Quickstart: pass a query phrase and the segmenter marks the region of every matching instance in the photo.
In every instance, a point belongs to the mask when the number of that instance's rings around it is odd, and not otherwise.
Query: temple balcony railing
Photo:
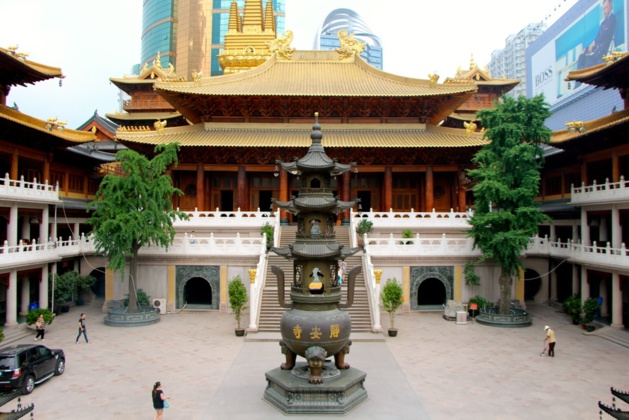
[[[577,206],[589,205],[612,204],[629,201],[629,181],[626,181],[622,175],[619,182],[610,182],[607,178],[604,184],[598,184],[595,180],[592,185],[587,186],[584,184],[580,187],[571,186],[571,199],[570,204]]]
[[[190,230],[194,228],[232,228],[236,229],[253,228],[259,228],[267,222],[272,225],[279,225],[279,212],[260,211],[259,207],[256,211],[241,211],[240,208],[236,211],[220,211],[217,207],[216,211],[199,211],[196,209],[193,211],[182,211],[188,215],[189,220],[182,220],[178,219],[174,221],[173,225],[176,229],[180,229]]]
[[[431,212],[415,212],[412,208],[410,212],[398,212],[391,210],[387,212],[376,212],[372,211],[363,213],[356,212],[352,209],[350,213],[352,228],[355,229],[355,224],[361,220],[366,218],[374,223],[374,228],[391,230],[392,229],[400,230],[409,229],[433,228],[461,230],[472,228],[467,221],[473,216],[473,211],[461,212],[437,212],[434,210]]]
[[[156,100],[127,100],[123,102],[123,111],[148,110],[160,110],[166,112],[174,112],[173,107],[168,103]]]
[[[45,204],[56,204],[60,202],[58,184],[54,185],[50,185],[46,182],[44,184],[37,182],[36,178],[33,182],[26,182],[22,176],[19,180],[11,180],[7,172],[4,178],[0,178],[0,200],[36,203]]]
[[[209,236],[201,237],[197,236],[193,237],[187,236],[175,238],[172,244],[167,249],[156,245],[148,246],[143,246],[139,251],[138,255],[143,256],[152,256],[167,255],[176,257],[205,256],[257,256],[262,252],[266,252],[266,241],[265,236],[251,237],[241,237],[239,232],[235,237],[215,237],[212,232]]]
[[[17,245],[13,246],[9,246],[7,240],[0,248],[0,270],[13,270],[35,265],[39,265],[59,261],[63,258],[95,253],[95,248],[91,237],[83,235],[78,239],[72,239],[64,240],[60,238],[57,240],[50,240],[41,244],[34,241],[28,244],[22,241]]]

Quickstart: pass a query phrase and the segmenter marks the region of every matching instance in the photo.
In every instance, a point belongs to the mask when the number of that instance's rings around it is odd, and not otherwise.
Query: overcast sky
[[[41,119],[56,117],[69,122],[68,127],[75,128],[87,121],[97,109],[101,117],[118,109],[118,89],[108,81],[110,77],[120,77],[131,73],[132,66],[140,61],[142,10],[143,0],[0,0],[0,47],[19,45],[19,51],[28,52],[30,60],[61,68],[66,77],[59,88],[59,79],[11,89],[6,105],[18,104],[20,111]],[[385,71],[404,76],[426,79],[428,73],[438,72],[442,82],[445,77],[453,76],[458,66],[468,69],[471,53],[481,67],[487,64],[493,50],[502,48],[507,37],[533,22],[553,22],[578,0],[532,0],[515,2],[503,0],[446,0],[436,1],[402,0],[385,2],[390,8],[383,8],[382,0],[286,0],[286,28],[294,32],[293,48],[311,50],[317,26],[332,10],[343,7],[355,10],[382,41]]]

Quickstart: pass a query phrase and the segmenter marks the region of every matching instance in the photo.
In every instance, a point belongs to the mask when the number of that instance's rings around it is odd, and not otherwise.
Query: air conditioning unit
[[[166,303],[166,299],[153,299],[153,307],[159,310],[159,313],[162,315],[167,313]]]

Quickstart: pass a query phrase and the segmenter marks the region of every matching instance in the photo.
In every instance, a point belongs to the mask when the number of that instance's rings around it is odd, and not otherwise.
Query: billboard
[[[570,71],[589,67],[604,62],[603,57],[614,51],[627,52],[626,30],[627,24],[627,14],[625,0],[598,0],[583,13],[558,32],[556,36],[531,56],[531,75],[530,84],[533,95],[544,94],[547,102],[552,105],[582,90],[584,86],[574,82],[568,82],[564,80]]]

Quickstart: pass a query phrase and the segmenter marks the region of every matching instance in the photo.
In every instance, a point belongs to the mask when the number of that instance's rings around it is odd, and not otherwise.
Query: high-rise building
[[[383,58],[381,42],[378,36],[376,36],[364,21],[362,17],[354,11],[349,9],[342,8],[331,11],[324,20],[317,31],[313,47],[314,50],[334,50],[340,47],[340,42],[338,36],[339,30],[346,30],[349,34],[353,34],[355,38],[367,44],[361,55],[368,63],[379,69],[383,70]]]
[[[220,51],[224,46],[224,38],[228,28],[231,3],[236,3],[238,10],[242,15],[246,2],[259,2],[262,9],[262,0],[146,0],[144,4],[141,66],[152,63],[160,52],[162,68],[168,68],[170,63],[176,68],[177,74],[191,79],[192,71],[200,72],[204,75],[221,75],[222,71],[217,58]],[[279,35],[285,31],[285,0],[272,0],[276,31]]]
[[[512,90],[505,94],[514,98],[522,95],[526,95],[526,77],[527,73],[526,60],[526,48],[542,34],[546,28],[546,23],[531,23],[517,33],[509,35],[505,41],[505,48],[493,51],[491,56],[491,60],[488,66],[490,74],[495,78],[519,79],[522,82]]]
[[[169,63],[176,63],[176,49],[177,13],[177,2],[173,0],[145,0],[143,8],[142,37],[141,54],[141,67],[145,64],[150,63],[157,58],[159,52],[161,56],[161,65],[167,68]]]

